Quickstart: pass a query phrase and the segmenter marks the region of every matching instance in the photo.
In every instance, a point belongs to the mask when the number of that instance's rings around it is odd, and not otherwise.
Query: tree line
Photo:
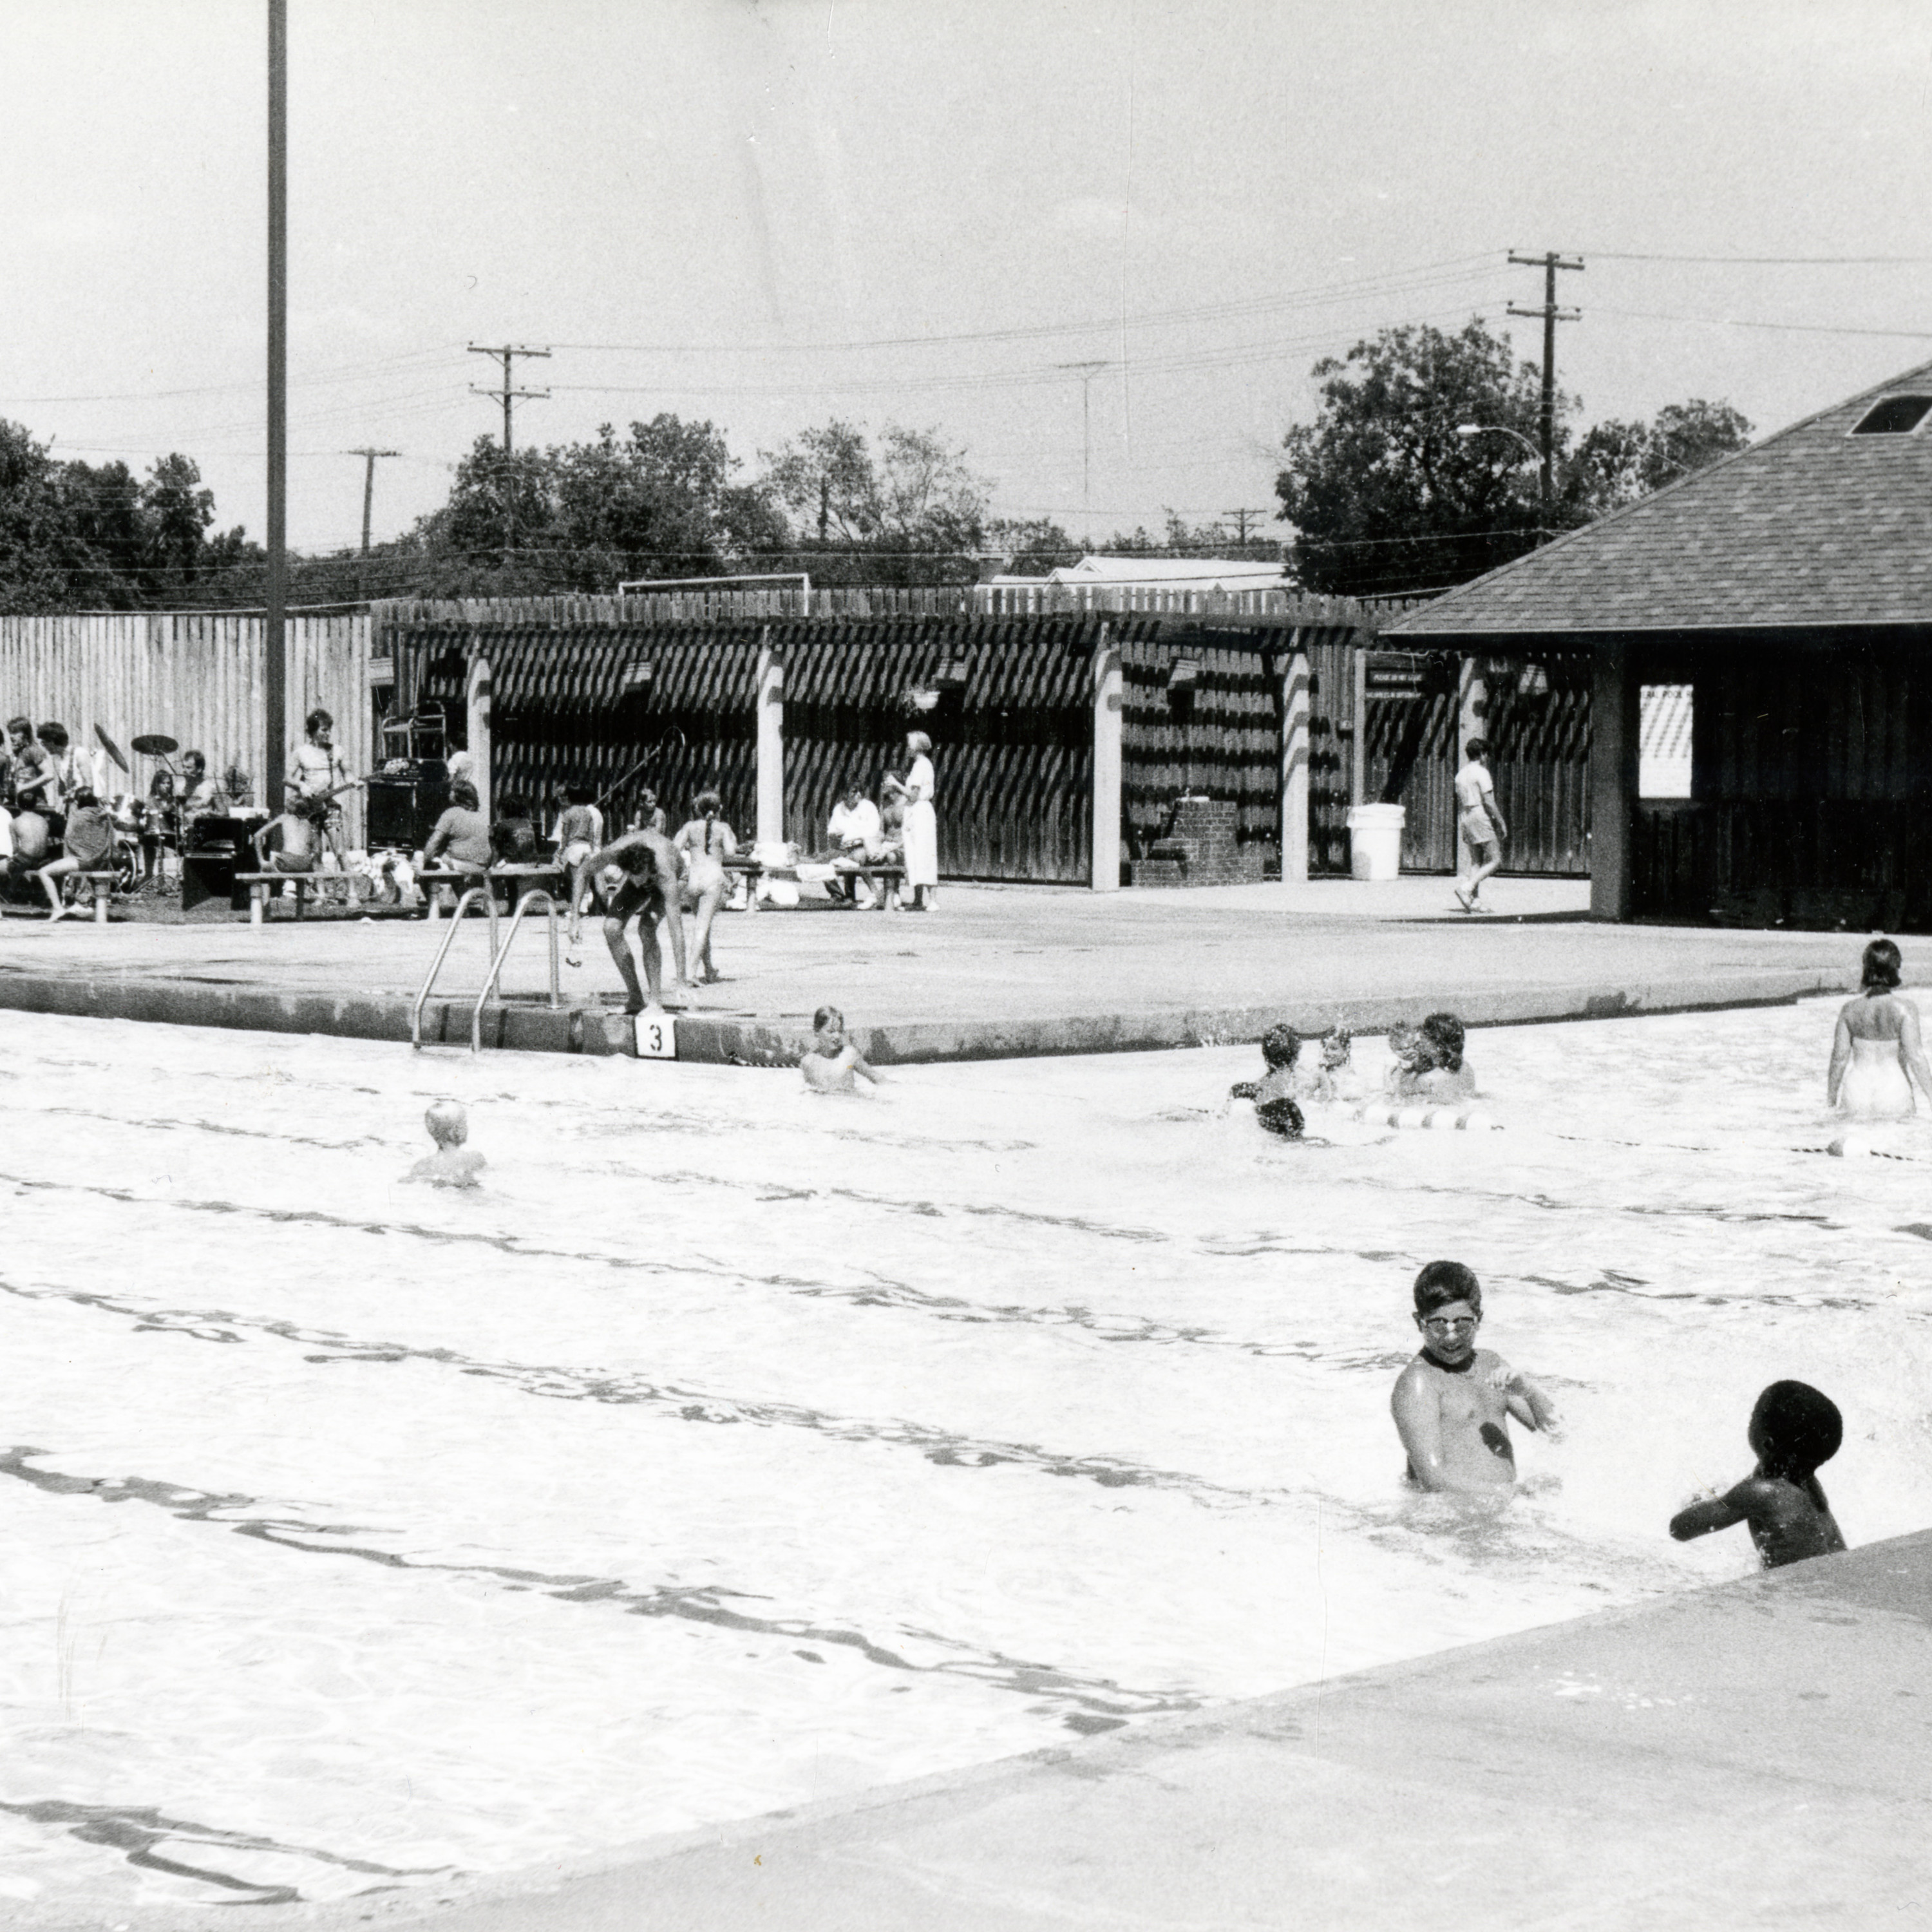
[[[664,413],[584,440],[506,453],[485,436],[456,464],[447,500],[400,536],[358,552],[290,559],[290,601],[310,605],[382,596],[463,598],[610,592],[622,581],[804,571],[816,585],[938,586],[973,581],[988,555],[1024,575],[1074,562],[1086,550],[1058,521],[994,517],[992,484],[938,432],[889,424],[875,436],[836,419],[763,452],[749,478],[716,424]],[[1652,422],[1603,422],[1579,431],[1576,398],[1556,397],[1557,490],[1546,514],[1521,438],[1536,440],[1540,398],[1538,371],[1476,319],[1456,334],[1424,326],[1391,328],[1314,368],[1321,400],[1314,422],[1288,431],[1277,488],[1282,536],[1239,541],[1225,526],[1168,515],[1160,531],[1118,531],[1090,548],[1112,554],[1280,559],[1292,581],[1323,593],[1389,596],[1458,583],[1744,446],[1751,427],[1730,405],[1694,400],[1664,408]],[[213,498],[191,458],[171,453],[137,479],[124,464],[58,460],[20,426],[0,420],[0,611],[258,607],[266,596],[266,554],[238,528],[217,531]]]

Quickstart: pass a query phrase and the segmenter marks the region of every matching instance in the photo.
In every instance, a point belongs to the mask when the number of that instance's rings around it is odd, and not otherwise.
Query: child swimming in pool
[[[1306,1084],[1307,1097],[1323,1102],[1341,1103],[1358,1101],[1363,1098],[1360,1076],[1352,1061],[1352,1034],[1348,1030],[1336,1027],[1320,1036],[1320,1063],[1312,1078]]]
[[[1490,1496],[1513,1486],[1516,1473],[1508,1424],[1512,1416],[1527,1428],[1556,1438],[1559,1418],[1551,1399],[1534,1382],[1474,1342],[1482,1317],[1481,1286],[1472,1271],[1460,1263],[1439,1260],[1426,1265],[1414,1282],[1414,1318],[1424,1346],[1396,1380],[1390,1406],[1408,1460],[1407,1478],[1424,1490]]]
[[[1835,1454],[1842,1441],[1842,1416],[1831,1400],[1806,1383],[1787,1380],[1773,1383],[1760,1394],[1748,1426],[1748,1442],[1759,1460],[1753,1474],[1722,1496],[1702,1498],[1676,1515],[1669,1526],[1672,1538],[1685,1541],[1742,1522],[1747,1523],[1765,1568],[1769,1569],[1844,1550],[1847,1547],[1816,1474],[1818,1466]]]
[[[1301,1136],[1305,1119],[1296,1099],[1299,1083],[1296,1070],[1301,1042],[1297,1031],[1284,1024],[1268,1029],[1261,1042],[1267,1070],[1262,1081],[1237,1082],[1230,1090],[1230,1098],[1253,1101],[1258,1120],[1268,1131],[1288,1139]]]
[[[801,1059],[801,1069],[806,1085],[817,1092],[850,1094],[856,1090],[855,1076],[862,1076],[876,1085],[881,1079],[847,1037],[845,1018],[838,1009],[827,1005],[818,1010],[814,1018],[814,1041]]]
[[[425,1112],[425,1124],[437,1150],[416,1163],[405,1178],[412,1181],[422,1180],[438,1186],[466,1188],[476,1186],[486,1158],[479,1152],[464,1148],[469,1130],[466,1110],[454,1101],[439,1101]]]
[[[1388,1090],[1390,1097],[1437,1102],[1460,1100],[1473,1096],[1476,1091],[1474,1073],[1464,1058],[1465,1028],[1455,1015],[1444,1012],[1430,1015],[1418,1028],[1392,1029],[1388,1042],[1397,1061],[1388,1078]]]

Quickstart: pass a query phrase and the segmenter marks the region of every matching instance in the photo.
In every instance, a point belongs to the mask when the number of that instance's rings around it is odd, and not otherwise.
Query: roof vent
[[[1856,436],[1910,434],[1918,429],[1932,409],[1932,395],[1897,395],[1886,398],[1873,406],[1850,433]]]

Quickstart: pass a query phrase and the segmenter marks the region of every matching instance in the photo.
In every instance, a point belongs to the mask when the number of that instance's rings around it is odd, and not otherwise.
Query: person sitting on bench
[[[251,836],[259,871],[296,874],[314,873],[319,864],[328,809],[328,800],[321,796],[292,796],[286,810],[260,827]],[[267,848],[271,834],[276,836],[277,849],[271,852]]]
[[[110,812],[100,806],[95,793],[82,787],[70,794],[62,855],[40,868],[37,875],[46,895],[50,908],[50,922],[58,921],[74,909],[62,904],[59,880],[71,874],[108,871],[112,867],[116,834]]]
[[[475,787],[466,779],[451,784],[449,806],[440,818],[427,842],[418,863],[418,869],[441,862],[465,875],[465,885],[485,884],[493,854],[489,825],[481,811],[479,796]]]
[[[836,856],[862,866],[879,862],[884,856],[884,831],[878,807],[864,796],[858,782],[849,782],[828,818],[828,838]],[[846,874],[835,878],[828,888],[837,896],[852,896],[862,909],[873,904],[873,894],[869,881]]]

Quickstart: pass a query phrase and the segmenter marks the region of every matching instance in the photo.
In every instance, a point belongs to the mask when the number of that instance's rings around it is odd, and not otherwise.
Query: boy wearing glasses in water
[[[1408,1459],[1408,1479],[1424,1490],[1467,1495],[1492,1495],[1512,1486],[1516,1473],[1508,1424],[1512,1415],[1526,1427],[1554,1436],[1558,1420],[1554,1405],[1539,1387],[1490,1351],[1477,1348],[1474,1339],[1482,1318],[1480,1286],[1472,1271],[1460,1263],[1438,1260],[1424,1267],[1414,1283],[1414,1322],[1423,1337],[1423,1348],[1398,1378],[1391,1401],[1394,1420]]]

